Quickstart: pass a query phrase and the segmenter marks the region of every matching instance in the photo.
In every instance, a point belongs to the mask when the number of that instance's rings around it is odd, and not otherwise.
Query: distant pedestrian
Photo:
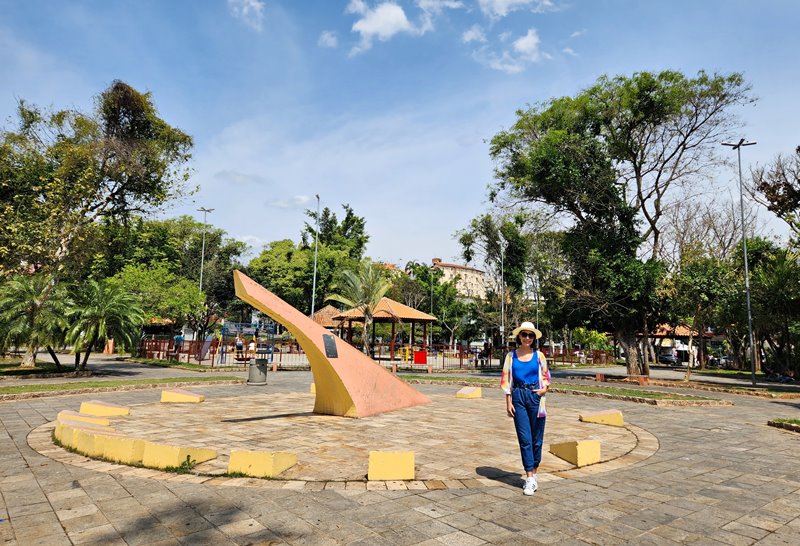
[[[236,338],[235,339],[235,354],[237,358],[242,357],[243,355],[244,346],[244,342],[240,335],[237,334]]]
[[[526,477],[523,488],[523,495],[533,495],[538,487],[537,472],[541,459],[546,418],[545,397],[550,381],[550,375],[545,356],[538,350],[537,340],[541,337],[541,332],[530,322],[526,321],[514,330],[513,334],[517,339],[517,349],[508,353],[505,359],[501,380],[501,387],[506,395],[506,408],[508,416],[513,418],[520,450],[522,462]]]

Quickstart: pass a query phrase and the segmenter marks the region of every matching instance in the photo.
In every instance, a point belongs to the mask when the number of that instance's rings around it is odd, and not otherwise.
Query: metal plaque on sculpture
[[[323,335],[323,339],[326,357],[331,358],[338,358],[338,354],[334,335]]]

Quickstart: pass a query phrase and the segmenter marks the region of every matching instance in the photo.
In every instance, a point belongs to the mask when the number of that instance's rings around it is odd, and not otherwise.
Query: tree
[[[156,263],[149,266],[143,265],[128,265],[119,273],[109,280],[118,287],[120,291],[131,296],[147,319],[167,319],[173,322],[178,328],[186,322],[188,316],[195,313],[201,312],[204,304],[204,297],[196,283],[187,279],[180,277],[171,271],[165,263]]]
[[[106,279],[99,281],[89,280],[76,295],[70,316],[72,322],[67,338],[74,345],[76,352],[84,352],[83,359],[78,368],[85,369],[91,352],[99,342],[112,338],[123,347],[133,347],[138,340],[145,315],[133,295],[129,293],[118,283],[111,279]]]
[[[356,262],[360,261],[363,257],[369,238],[365,228],[366,222],[364,217],[357,216],[348,204],[341,204],[346,213],[340,224],[336,215],[327,207],[323,208],[319,216],[319,243],[335,249],[346,249],[350,258]],[[306,210],[306,214],[314,224],[306,222],[301,237],[301,247],[314,246],[315,240],[317,215],[316,211]]]
[[[35,367],[39,347],[46,346],[58,368],[60,364],[51,346],[63,339],[63,333],[67,326],[66,311],[68,300],[65,291],[60,287],[54,287],[51,276],[44,273],[29,275],[16,275],[0,287],[0,346],[17,345],[25,345],[26,351],[20,367],[27,368]]]
[[[390,281],[384,276],[383,272],[368,260],[363,260],[356,270],[343,270],[336,282],[331,288],[332,292],[325,299],[342,303],[352,309],[359,309],[364,316],[362,339],[364,353],[369,354],[370,350],[369,332],[373,321],[374,310],[391,286]]]
[[[788,157],[779,154],[768,167],[763,167],[752,170],[756,191],[762,196],[762,200],[767,208],[788,224],[796,237],[800,236],[800,216],[798,212],[800,208],[800,145],[795,150],[794,156]]]
[[[674,311],[679,318],[677,321],[688,326],[690,333],[688,346],[689,350],[689,362],[684,380],[688,381],[695,361],[693,349],[693,331],[697,330],[702,336],[707,326],[711,325],[714,316],[719,305],[730,285],[732,278],[732,271],[726,263],[712,258],[697,257],[692,259],[687,257],[674,279],[674,294],[672,301]],[[705,365],[705,350],[701,338],[701,368]]]
[[[184,195],[188,172],[184,166],[190,156],[191,138],[159,117],[149,93],[141,93],[121,81],[116,81],[98,97],[95,110],[91,115],[72,110],[46,112],[21,101],[18,107],[18,129],[0,131],[0,214],[5,220],[0,226],[0,268],[11,271],[44,270],[58,274],[64,270],[67,257],[82,243],[94,224],[105,218],[124,219],[134,213],[156,209],[177,195]]]
[[[720,163],[718,143],[728,137],[738,123],[731,111],[738,105],[751,102],[750,89],[740,74],[720,75],[701,71],[693,79],[673,70],[658,73],[640,72],[631,76],[601,77],[594,85],[572,97],[561,97],[517,113],[518,120],[510,130],[501,132],[492,139],[492,156],[501,163],[496,172],[499,183],[493,190],[493,194],[508,188],[523,190],[517,183],[525,177],[528,161],[538,161],[528,153],[541,148],[533,145],[556,137],[554,130],[573,135],[582,135],[593,140],[599,153],[610,160],[618,182],[623,188],[629,203],[641,220],[643,240],[650,246],[650,258],[659,257],[661,241],[661,221],[673,186],[684,185],[703,179]],[[549,189],[564,190],[563,199],[550,192],[551,202],[562,207],[573,201],[570,190],[557,183]],[[521,191],[519,195],[530,200],[541,200],[545,195]]]
[[[637,254],[644,237],[639,232],[635,208],[626,202],[624,181],[619,178],[613,159],[592,124],[575,122],[579,113],[572,106],[572,99],[558,99],[549,110],[521,113],[514,131],[501,132],[492,139],[491,152],[498,165],[495,172],[499,180],[495,190],[507,192],[512,200],[534,201],[549,205],[555,213],[566,214],[574,224],[563,235],[562,251],[569,261],[570,285],[564,288],[563,296],[569,319],[575,325],[587,325],[598,330],[614,332],[626,351],[629,374],[647,373],[646,362],[640,365],[636,336],[637,331],[647,331],[647,323],[657,311],[657,289],[664,269],[657,260],[640,261]]]

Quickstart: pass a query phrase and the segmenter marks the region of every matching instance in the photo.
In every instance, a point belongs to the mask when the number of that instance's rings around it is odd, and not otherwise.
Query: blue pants
[[[524,469],[527,473],[539,467],[541,459],[546,417],[537,417],[539,406],[540,396],[530,389],[514,388],[512,392],[512,403],[515,410],[514,421]]]

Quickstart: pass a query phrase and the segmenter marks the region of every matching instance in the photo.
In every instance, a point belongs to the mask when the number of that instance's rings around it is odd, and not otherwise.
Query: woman
[[[541,461],[542,448],[546,417],[544,397],[550,383],[550,375],[544,355],[536,349],[536,342],[541,336],[541,332],[530,322],[526,321],[514,330],[513,334],[517,339],[517,349],[506,355],[501,381],[501,387],[506,395],[506,406],[508,416],[513,418],[526,477],[523,488],[523,495],[533,495],[538,486],[536,474]]]

